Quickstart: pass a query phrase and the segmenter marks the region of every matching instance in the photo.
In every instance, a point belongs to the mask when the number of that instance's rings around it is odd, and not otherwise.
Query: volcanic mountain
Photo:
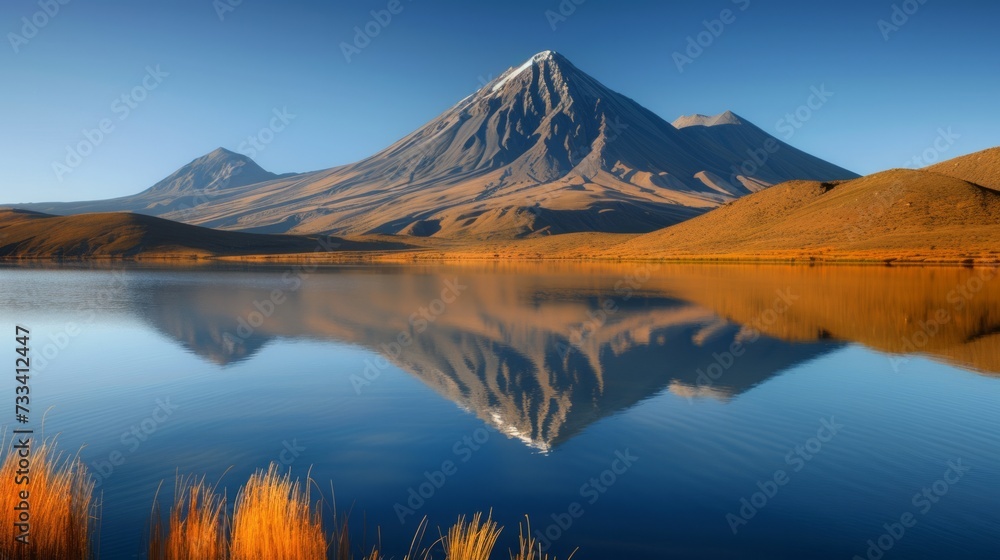
[[[272,233],[403,234],[422,236],[507,238],[581,231],[648,232],[692,217],[729,201],[788,179],[830,180],[854,178],[853,173],[804,153],[780,141],[731,112],[713,117],[685,117],[671,124],[630,99],[607,88],[555,52],[545,51],[510,69],[421,128],[373,156],[353,164],[315,172],[274,178],[244,157],[220,149],[192,163],[140,195],[105,202],[27,205],[22,207],[52,213],[128,210],[211,227]],[[220,162],[242,162],[237,180],[215,189]]]
[[[65,203],[51,203],[18,205],[19,208],[45,213],[62,214],[73,214],[103,212],[133,212],[156,216],[169,212],[182,212],[232,188],[274,180],[294,174],[278,175],[266,171],[250,158],[223,148],[219,148],[190,162],[151,187],[135,195],[105,200]]]

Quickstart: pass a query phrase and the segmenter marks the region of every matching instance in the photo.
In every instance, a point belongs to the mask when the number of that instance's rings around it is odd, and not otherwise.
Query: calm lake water
[[[253,471],[280,461],[296,475],[311,474],[329,501],[332,485],[340,512],[351,509],[356,528],[367,523],[369,545],[377,525],[386,551],[401,558],[421,517],[428,516],[434,534],[462,514],[489,510],[504,527],[500,549],[511,546],[525,513],[561,560],[578,547],[577,559],[746,558],[996,558],[1000,552],[1000,278],[992,270],[627,264],[616,267],[541,266],[457,268],[344,267],[309,271],[291,266],[268,269],[0,269],[0,321],[12,356],[14,323],[28,326],[34,338],[33,409],[48,409],[44,428],[69,453],[80,449],[102,492],[101,559],[142,558],[141,542],[156,490],[168,504],[176,473],[206,475],[234,494]]]

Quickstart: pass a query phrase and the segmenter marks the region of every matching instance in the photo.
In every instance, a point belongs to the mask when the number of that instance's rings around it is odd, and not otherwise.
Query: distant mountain
[[[291,175],[278,175],[266,171],[250,158],[221,147],[190,162],[151,187],[135,195],[105,200],[62,203],[39,203],[16,205],[22,209],[59,215],[101,212],[134,212],[149,215],[161,215],[170,211],[183,213],[187,209],[202,204],[221,194],[242,186],[270,181]]]
[[[730,112],[714,117],[687,117],[672,125],[630,99],[607,88],[555,52],[545,51],[510,69],[427,124],[374,156],[343,167],[271,180],[247,159],[243,164],[247,179],[223,189],[207,189],[215,177],[217,152],[196,161],[142,194],[103,203],[101,211],[115,207],[212,227],[274,233],[373,233],[452,237],[517,237],[581,231],[646,232],[681,221],[767,186],[790,179],[834,180],[857,177],[853,173],[792,148]],[[31,205],[36,210],[71,213],[94,210],[93,205]],[[190,193],[211,191],[211,196],[195,198]]]
[[[168,196],[183,196],[195,194],[200,190],[209,192],[220,191],[241,186],[269,181],[278,178],[278,175],[266,171],[248,157],[222,148],[218,148],[206,155],[194,160],[141,194]]]
[[[133,213],[95,213],[70,216],[55,216],[22,210],[0,209],[0,258],[119,258],[162,257],[183,258],[240,255],[304,253],[330,249],[363,250],[405,247],[401,244],[372,242],[353,242],[340,239],[324,238],[322,243],[317,239],[304,236],[255,234],[214,230]]]
[[[965,177],[996,185],[1000,184],[1000,150],[993,149],[948,161],[923,170],[895,169],[844,182],[791,181],[748,196],[685,223],[630,239],[607,250],[607,256],[642,258],[659,257],[700,256],[736,258],[793,258],[798,257],[850,259],[965,260],[996,262],[1000,248],[1000,191],[959,178]]]
[[[701,115],[679,117],[673,124],[691,142],[714,150],[723,160],[733,162],[729,169],[730,173],[722,176],[712,176],[706,173],[698,178],[704,182],[716,184],[719,189],[725,189],[727,185],[742,185],[748,190],[755,192],[768,186],[794,179],[806,179],[821,180],[858,178],[857,174],[818,160],[814,157],[776,139],[761,129],[730,111],[721,114],[709,117]],[[733,192],[734,198],[747,192],[738,188]]]

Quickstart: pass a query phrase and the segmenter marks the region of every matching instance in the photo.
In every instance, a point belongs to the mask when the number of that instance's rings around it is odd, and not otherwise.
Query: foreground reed
[[[175,487],[175,503],[165,524],[155,500],[150,528],[148,555],[149,560],[224,560],[228,557],[226,536],[225,497],[217,494],[212,486],[207,484],[205,479],[178,478]]]
[[[96,528],[98,506],[93,501],[94,484],[78,457],[65,458],[54,451],[55,441],[49,440],[30,450],[30,468],[26,469],[24,464],[18,465],[22,458],[14,446],[18,439],[9,442],[4,441],[0,450],[3,458],[0,468],[0,558],[7,560],[85,560],[90,557],[92,547],[91,536]],[[25,502],[29,505],[27,522],[28,534],[24,535],[23,517]]]
[[[155,560],[354,560],[356,549],[350,542],[350,530],[345,519],[329,537],[323,530],[322,501],[313,502],[311,494],[312,479],[307,476],[304,482],[282,473],[274,463],[267,470],[256,471],[238,493],[231,518],[227,516],[227,497],[203,479],[177,477],[173,503],[168,516],[164,519],[155,500],[148,535],[148,559]],[[54,441],[46,441],[30,452],[30,470],[26,470],[13,443],[0,443],[0,560],[87,560],[94,557],[99,508],[93,498],[95,484],[77,455],[67,459],[54,452]],[[445,560],[490,560],[502,529],[490,516],[477,513],[468,520],[463,516],[429,546],[422,545],[428,525],[426,518],[421,521],[404,560],[428,560],[441,557]],[[518,552],[509,551],[511,560],[551,560],[530,535],[530,525],[521,527]],[[28,544],[18,543],[24,501],[30,503],[30,532],[20,538]],[[356,557],[362,560],[386,560],[379,545]],[[22,492],[28,492],[28,500],[22,500]]]
[[[299,560],[326,560],[327,540],[323,529],[320,505],[313,506],[310,499],[310,478],[305,481],[304,488],[298,479],[293,481],[288,473],[280,475],[276,464],[272,464],[268,470],[255,473],[236,499],[231,539],[231,560],[268,560],[285,558]]]
[[[519,525],[519,550],[517,554],[511,553],[511,560],[556,560],[555,556],[550,559],[548,555],[543,553],[541,545],[535,538],[531,536],[530,521],[526,516],[524,523]],[[568,560],[572,560],[575,551],[569,555]]]
[[[442,539],[447,559],[476,560],[489,560],[490,556],[502,529],[488,516],[485,521],[481,522],[481,513],[476,513],[468,524],[463,516],[459,517],[457,523],[448,530],[447,535]]]
[[[344,560],[385,560],[380,544],[368,552],[355,556],[363,547],[355,548],[351,542],[348,521],[334,522],[336,530],[328,536],[323,532],[322,501],[313,502],[309,491],[313,482],[308,476],[303,483],[280,471],[275,463],[266,470],[257,471],[239,492],[230,524],[225,515],[226,498],[203,480],[179,479],[168,523],[162,523],[155,506],[150,529],[149,560]],[[468,520],[463,516],[434,542],[427,546],[423,544],[428,524],[426,518],[420,522],[404,560],[429,560],[434,557],[449,560],[488,560],[495,555],[497,541],[502,529],[489,514],[476,513]],[[540,544],[531,536],[530,524],[521,526],[518,551],[508,553],[511,560],[556,560],[542,553]]]

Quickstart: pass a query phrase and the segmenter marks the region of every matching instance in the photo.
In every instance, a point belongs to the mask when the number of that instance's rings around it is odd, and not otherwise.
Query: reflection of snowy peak
[[[410,313],[439,296],[444,278],[433,275],[346,275],[337,281],[343,294],[379,287],[380,298],[330,297],[330,291],[305,285],[247,338],[236,337],[237,344],[228,344],[248,301],[267,299],[270,289],[233,288],[194,282],[151,293],[157,313],[146,318],[203,357],[225,364],[249,358],[272,338],[326,339],[356,344],[385,354],[387,341],[396,340],[401,331],[412,334],[412,344],[385,357],[452,402],[507,436],[542,452],[548,452],[597,421],[668,389],[682,395],[686,389],[704,389],[696,394],[727,400],[786,368],[837,347],[829,344],[787,344],[763,338],[752,345],[721,381],[704,388],[698,381],[698,370],[713,362],[713,353],[723,353],[741,334],[741,327],[720,320],[714,313],[695,305],[658,296],[636,296],[583,341],[572,337],[600,297],[613,291],[612,285],[583,290],[573,279],[540,277],[536,284],[512,280],[508,275],[471,275],[462,281],[471,288],[419,334],[409,322]],[[350,384],[353,371],[342,371],[342,382]]]

